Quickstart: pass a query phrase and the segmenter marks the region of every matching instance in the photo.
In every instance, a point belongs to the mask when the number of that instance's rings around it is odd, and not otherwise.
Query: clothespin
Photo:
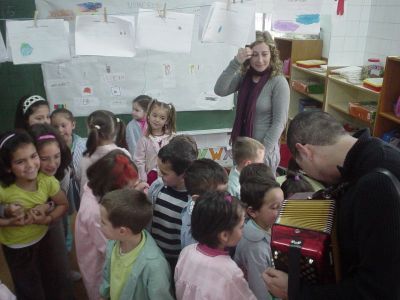
[[[159,17],[161,18],[165,18],[166,16],[166,3],[164,3],[163,8],[164,9],[157,9]]]
[[[230,10],[231,5],[231,1],[230,3],[231,0],[227,0],[226,10]]]
[[[104,9],[104,22],[107,23],[108,21],[107,14],[107,10],[105,6]]]
[[[38,10],[35,10],[34,15],[34,21],[33,19],[34,23],[34,27],[37,27],[37,24],[38,12],[39,14]]]

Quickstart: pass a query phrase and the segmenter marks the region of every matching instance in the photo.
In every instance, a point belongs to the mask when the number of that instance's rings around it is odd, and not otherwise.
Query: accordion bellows
[[[271,243],[272,255],[275,268],[290,273],[289,269],[293,263],[290,259],[290,251],[300,251],[300,260],[294,263],[300,264],[300,278],[311,283],[323,283],[334,282],[334,268],[332,250],[332,239],[331,239],[334,222],[335,210],[335,200],[307,200],[289,199],[284,201],[282,208],[276,221],[272,228],[272,234]]]

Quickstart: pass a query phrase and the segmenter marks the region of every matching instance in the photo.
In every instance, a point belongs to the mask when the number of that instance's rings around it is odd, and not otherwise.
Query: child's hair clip
[[[227,202],[232,203],[232,196],[230,194],[226,194],[224,197],[224,198]]]
[[[3,139],[3,140],[0,144],[0,149],[4,146],[6,142],[15,136],[15,134],[13,133],[11,134]]]
[[[102,128],[98,125],[94,125],[92,126],[98,130],[100,130]]]
[[[52,134],[44,134],[46,135],[42,135],[37,138],[38,141],[49,139],[56,139],[56,137]]]
[[[120,123],[121,121],[117,116],[116,119],[117,123]]]

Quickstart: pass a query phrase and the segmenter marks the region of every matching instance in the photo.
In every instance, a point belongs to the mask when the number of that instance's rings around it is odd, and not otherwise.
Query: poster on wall
[[[320,19],[321,9],[323,1],[317,0],[273,0],[272,26],[272,30],[278,32],[286,33],[309,34],[320,34]]]
[[[190,49],[190,53],[170,53],[146,49],[136,49],[136,56],[129,58],[90,56],[74,56],[71,61],[59,64],[47,63],[42,65],[42,69],[47,97],[52,105],[64,104],[69,109],[78,116],[85,116],[95,109],[109,109],[116,113],[131,113],[131,100],[141,94],[146,94],[161,101],[173,103],[178,111],[219,110],[229,110],[233,108],[233,95],[222,97],[216,96],[213,90],[216,80],[237,52],[237,47],[223,43],[215,44],[207,44],[200,41],[197,34],[193,34],[200,30],[200,10],[211,6],[213,0],[192,0],[188,6],[187,1],[174,0],[166,2],[167,6],[167,13],[175,11],[194,15],[194,20]],[[159,2],[151,1],[108,1],[88,2],[84,5],[78,1],[46,0],[36,0],[37,8],[41,17],[59,16],[71,21],[70,27],[74,27],[76,15],[83,15],[93,13],[101,15],[106,5],[108,14],[133,15],[136,19],[140,8],[157,10],[160,6]],[[245,5],[251,5],[249,0]]]

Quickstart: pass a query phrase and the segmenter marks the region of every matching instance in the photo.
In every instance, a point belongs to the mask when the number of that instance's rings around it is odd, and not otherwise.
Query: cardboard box
[[[324,93],[324,85],[321,83],[315,81],[299,80],[292,80],[292,87],[293,89],[302,93],[316,94],[320,94]]]
[[[354,117],[366,122],[370,122],[370,123],[374,122],[377,109],[377,103],[372,101],[370,102],[349,102],[349,114]]]

